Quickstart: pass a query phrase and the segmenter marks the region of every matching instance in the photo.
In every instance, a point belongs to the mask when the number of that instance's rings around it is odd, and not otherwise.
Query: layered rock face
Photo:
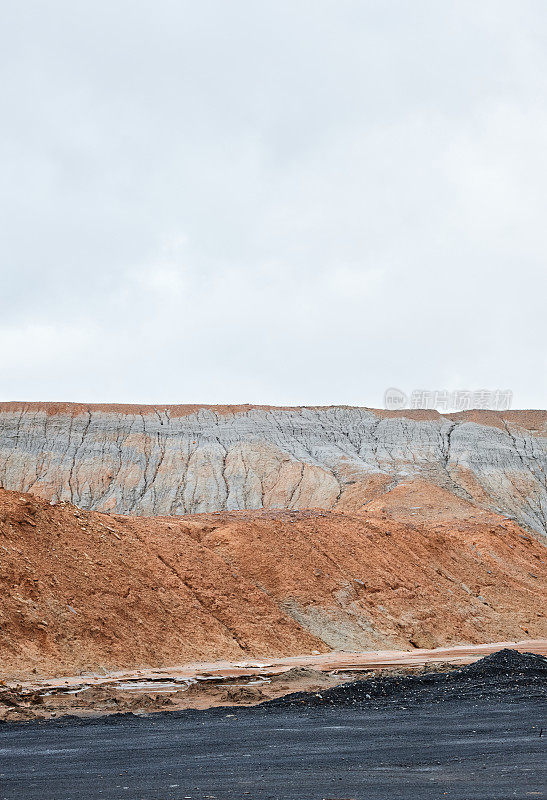
[[[54,502],[68,501],[86,509],[141,515],[177,515],[227,510],[320,508],[354,512],[393,487],[419,478],[488,509],[500,511],[534,530],[547,533],[547,412],[471,412],[447,416],[431,412],[388,412],[346,407],[312,408],[145,406],[89,406],[73,404],[0,403],[0,488],[32,493]]]

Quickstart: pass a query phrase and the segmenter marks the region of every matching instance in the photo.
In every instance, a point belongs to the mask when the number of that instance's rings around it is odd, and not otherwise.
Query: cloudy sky
[[[547,4],[540,0],[245,0],[1,0],[1,91],[0,164],[0,399],[100,401],[382,405],[385,387],[444,389],[513,389],[515,408],[547,407],[547,49]]]

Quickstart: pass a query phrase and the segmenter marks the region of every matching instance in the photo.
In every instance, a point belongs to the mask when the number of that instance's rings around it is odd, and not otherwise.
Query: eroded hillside
[[[547,412],[474,411],[442,417],[436,412],[389,412],[347,407],[303,408],[172,406],[93,406],[74,404],[0,403],[0,487],[32,493],[49,500],[71,502],[83,508],[139,515],[206,513],[224,510],[319,508],[356,511],[388,489],[418,477],[489,509],[514,517],[519,523],[540,532],[547,533]]]
[[[81,510],[67,503],[53,505],[32,495],[0,490],[0,669],[3,677],[23,676],[34,670],[47,675],[148,666],[177,665],[188,661],[280,656],[336,649],[356,650],[423,647],[545,637],[545,545],[512,522],[420,481],[397,486],[358,513],[335,511],[241,511],[181,517],[130,517]]]

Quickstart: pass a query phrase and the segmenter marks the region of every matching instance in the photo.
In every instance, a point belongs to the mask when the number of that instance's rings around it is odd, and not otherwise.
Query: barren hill
[[[0,675],[21,677],[34,669],[46,675],[148,666],[174,665],[190,661],[292,655],[337,649],[409,648],[545,637],[545,545],[513,522],[472,505],[447,491],[419,481],[396,486],[358,513],[335,511],[245,511],[171,517],[121,516],[81,510],[67,503],[53,505],[32,495],[0,490]]]
[[[224,510],[318,508],[354,511],[392,487],[419,478],[483,507],[514,517],[521,525],[547,533],[547,413],[538,411],[474,411],[444,416],[432,411],[391,412],[349,407],[291,408],[240,406],[132,406],[72,404],[0,403],[0,487],[31,493],[52,501],[69,501],[83,508],[139,515],[206,513]]]

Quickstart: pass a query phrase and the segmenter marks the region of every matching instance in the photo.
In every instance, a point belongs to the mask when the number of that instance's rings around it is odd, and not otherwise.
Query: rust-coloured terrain
[[[320,693],[340,684],[381,676],[397,676],[447,672],[494,653],[520,652],[547,655],[547,639],[540,639],[432,649],[370,651],[357,653],[338,652],[316,655],[301,655],[276,659],[229,662],[195,663],[173,668],[105,672],[58,678],[39,678],[34,675],[27,681],[0,682],[0,721],[19,721],[40,720],[69,714],[83,717],[130,712],[141,714],[153,711],[203,709],[215,706],[242,706],[253,705],[296,692]]]
[[[6,679],[164,666],[223,659],[268,658],[334,650],[408,649],[458,644],[546,638],[544,610],[546,579],[544,543],[512,522],[419,480],[399,485],[358,512],[298,511],[241,511],[179,517],[131,517],[84,511],[65,503],[54,505],[30,495],[0,490],[0,677]]]

